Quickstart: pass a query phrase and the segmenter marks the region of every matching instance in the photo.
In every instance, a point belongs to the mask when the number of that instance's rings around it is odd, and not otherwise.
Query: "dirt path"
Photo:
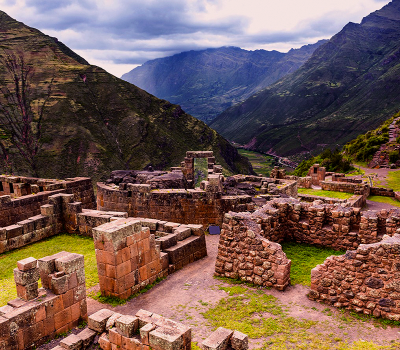
[[[128,302],[127,304],[113,308],[89,298],[88,303],[88,313],[91,314],[100,309],[107,308],[125,314],[134,314],[141,308],[154,312],[183,323],[193,328],[192,334],[194,342],[200,342],[211,333],[211,328],[201,313],[206,311],[211,307],[217,304],[221,299],[230,297],[226,291],[220,289],[220,285],[229,286],[229,285],[213,277],[215,259],[216,259],[219,236],[206,236],[208,256],[192,264],[173,274],[149,291]],[[266,294],[275,296],[283,306],[287,308],[290,317],[317,321],[317,324],[307,331],[319,336],[328,332],[350,342],[362,339],[388,345],[392,341],[399,339],[399,328],[377,328],[370,322],[357,320],[349,316],[351,320],[343,319],[343,312],[309,300],[306,296],[309,288],[301,285],[290,286],[284,293],[274,290],[265,290]],[[251,340],[251,348],[260,347],[260,340]]]
[[[378,181],[380,187],[381,185],[382,187],[387,185],[387,177],[389,172],[398,171],[398,169],[381,168],[377,169],[373,169],[364,167],[357,165],[353,165],[355,168],[359,168],[365,172],[365,175],[357,175],[353,177],[362,179],[361,178],[366,175],[372,175],[374,181]]]

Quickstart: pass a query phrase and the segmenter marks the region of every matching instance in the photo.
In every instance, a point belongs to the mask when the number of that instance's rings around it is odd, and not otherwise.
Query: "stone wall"
[[[41,213],[40,206],[48,204],[50,196],[59,193],[73,194],[76,201],[82,202],[83,208],[94,209],[96,205],[91,179],[87,178],[74,178],[63,180],[48,180],[32,178],[18,177],[14,177],[2,175],[0,177],[1,189],[4,191],[0,191],[0,227],[8,226]],[[14,193],[10,196],[10,183],[12,186]]]
[[[276,288],[279,290],[284,290],[290,282],[290,271],[291,261],[287,258],[280,245],[267,240],[261,236],[262,232],[259,226],[253,219],[253,215],[246,213],[231,213],[225,214],[224,223],[222,227],[218,249],[218,253],[215,268],[215,275],[242,280],[257,285]]]
[[[324,263],[314,268],[311,273],[311,291],[308,295],[310,299],[321,301],[339,307],[344,307],[357,312],[398,321],[400,320],[400,235],[396,233],[393,237],[385,236],[381,242],[367,245],[360,245],[356,250],[348,251],[345,255],[329,257]]]
[[[309,170],[307,176],[311,177],[311,181],[312,185],[320,186],[321,181],[325,181],[326,171],[325,167],[320,167],[320,165],[318,164],[314,164]]]
[[[379,187],[371,187],[370,191],[370,195],[384,196],[389,197],[395,197],[395,191],[394,193],[393,189],[390,189]]]
[[[115,220],[92,229],[95,247],[101,294],[108,296],[114,296],[125,299],[134,294],[148,285],[154,283],[157,278],[162,278],[186,265],[207,255],[204,233],[201,225],[181,225],[177,223],[159,221],[150,219],[126,218]]]
[[[320,183],[322,190],[333,191],[343,192],[348,193],[352,193],[365,196],[366,198],[369,196],[370,192],[370,186],[364,183],[339,182],[325,181],[321,181]]]
[[[237,213],[237,215],[246,215],[246,221],[257,225],[261,228],[260,235],[269,240],[275,242],[292,241],[330,247],[337,250],[342,249],[355,249],[361,244],[375,243],[380,241],[384,234],[394,235],[396,229],[400,227],[400,210],[393,210],[389,212],[385,210],[361,212],[360,208],[347,207],[331,204],[325,204],[318,200],[312,203],[305,203],[298,200],[281,198],[272,200],[254,213]],[[231,231],[226,225],[225,230]]]
[[[206,227],[210,225],[221,225],[223,220],[223,215],[229,211],[245,211],[253,209],[254,206],[249,195],[231,196],[225,196],[220,193],[211,192],[213,186],[209,186],[211,191],[196,189],[188,189],[190,190],[179,189],[151,190],[149,185],[133,185],[129,184],[123,189],[114,186],[97,183],[97,204],[99,210],[127,212],[130,217],[144,217],[187,224],[200,224]]]
[[[20,350],[28,348],[33,348],[44,343],[48,340],[54,338],[56,334],[64,333],[77,326],[79,322],[87,319],[87,310],[84,265],[84,259],[82,255],[65,252],[60,253],[37,260],[33,258],[28,258],[18,262],[14,274],[17,290],[18,298],[9,302],[4,306],[0,308],[0,349],[15,350]],[[38,282],[40,276],[43,288],[38,289]]]
[[[308,176],[306,177],[302,177],[298,178],[298,187],[303,188],[311,188],[312,186],[312,178]]]

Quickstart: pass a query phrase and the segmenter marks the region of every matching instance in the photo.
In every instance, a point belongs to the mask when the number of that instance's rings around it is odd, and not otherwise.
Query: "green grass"
[[[369,196],[368,199],[369,200],[376,202],[384,203],[389,204],[393,206],[395,206],[400,207],[400,202],[395,199],[391,197],[379,196],[371,195],[373,196]]]
[[[102,296],[100,291],[96,293],[94,292],[89,293],[88,296],[104,304],[108,304],[114,307],[117,306],[126,304],[126,302],[146,292],[165,279],[166,278],[157,278],[152,284],[148,284],[142,289],[136,293],[130,296],[126,299],[122,299],[118,297],[114,296]]]
[[[271,169],[272,170],[275,165],[275,158],[270,156],[269,156],[256,152],[243,149],[238,149],[239,154],[243,156],[247,157],[252,165],[254,171],[258,174],[262,174],[262,176],[266,176],[267,178],[270,174]]]
[[[388,171],[387,184],[386,188],[387,187],[393,189],[395,192],[400,191],[400,170],[397,171],[389,172]]]
[[[336,251],[330,248],[322,247],[318,247],[306,244],[290,242],[285,242],[281,244],[283,250],[288,258],[292,261],[291,268],[291,284],[300,284],[308,286],[310,285],[310,277],[311,271],[315,266],[324,262],[326,258],[332,255],[340,255],[345,254],[345,251]]]
[[[0,306],[5,305],[8,301],[17,297],[15,284],[13,274],[13,270],[17,265],[17,261],[24,259],[28,257],[33,257],[37,259],[54,254],[63,250],[84,255],[85,263],[86,287],[90,288],[98,283],[97,267],[93,239],[89,237],[85,237],[74,235],[61,234],[45,240],[24,247],[10,252],[4,253],[0,255]]]
[[[316,196],[333,198],[344,199],[348,199],[353,196],[353,194],[349,193],[333,191],[319,190],[313,189],[299,188],[298,191],[299,194],[313,195]]]
[[[194,161],[195,187],[200,187],[200,183],[205,180],[207,180],[208,174],[208,162],[207,158],[195,158]]]
[[[218,289],[226,291],[227,296],[201,314],[212,328],[223,327],[240,331],[248,335],[253,344],[261,345],[260,349],[276,350],[291,349],[350,350],[399,349],[399,343],[393,342],[389,345],[381,346],[372,342],[360,341],[350,342],[346,340],[347,330],[333,333],[329,321],[317,321],[293,317],[289,315],[290,307],[282,304],[275,296],[267,294],[264,288],[254,288],[244,285],[227,285],[221,284]],[[364,322],[352,317],[353,322]],[[328,311],[321,311],[326,315],[332,312]],[[313,312],[320,312],[315,307]],[[304,315],[309,314],[305,311]]]

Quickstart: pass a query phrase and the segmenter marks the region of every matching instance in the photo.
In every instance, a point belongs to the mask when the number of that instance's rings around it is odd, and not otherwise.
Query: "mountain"
[[[46,94],[47,89],[51,84],[51,98],[44,114],[40,140],[41,148],[37,157],[38,161],[39,176],[44,177],[62,178],[74,176],[90,176],[96,180],[106,178],[113,169],[141,169],[150,165],[156,169],[162,169],[172,166],[178,166],[183,159],[187,150],[213,150],[218,162],[230,172],[252,173],[251,166],[247,159],[240,156],[236,150],[221,136],[202,122],[187,114],[178,106],[157,98],[135,86],[110,74],[98,67],[89,64],[82,58],[56,39],[48,36],[13,19],[4,12],[0,12],[0,58],[12,54],[23,57],[26,62],[34,68],[34,75],[30,83],[35,102],[40,104]],[[15,148],[9,147],[10,158],[14,164],[13,172],[22,175],[29,175],[30,171]],[[0,83],[13,88],[3,62],[0,66]],[[6,171],[0,157],[0,172]],[[0,100],[4,103],[4,94],[0,94]],[[4,138],[4,133],[0,133],[0,137]]]
[[[363,19],[361,24],[349,23],[326,43],[320,46],[300,69],[284,78],[243,102],[223,112],[209,125],[229,139],[257,150],[274,152],[280,155],[291,155],[319,150],[323,147],[340,147],[358,135],[374,128],[400,109],[400,0],[394,0],[380,10],[372,13]]]
[[[209,122],[227,108],[241,101],[278,80],[285,75],[298,69],[324,41],[304,46],[299,49],[293,49],[286,53],[262,50],[250,51],[235,47],[226,47],[196,51],[183,52],[172,56],[149,61],[122,76],[123,79],[134,84],[156,96],[181,105],[190,114],[201,120]]]

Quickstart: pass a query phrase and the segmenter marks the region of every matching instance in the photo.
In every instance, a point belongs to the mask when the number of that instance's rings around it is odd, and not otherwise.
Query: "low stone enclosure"
[[[258,285],[283,290],[289,285],[291,262],[276,242],[292,241],[348,250],[345,256],[332,256],[312,271],[310,298],[357,311],[394,320],[400,320],[400,264],[400,235],[396,234],[400,227],[400,209],[362,212],[357,208],[350,207],[344,208],[338,205],[324,204],[320,201],[306,203],[293,199],[282,199],[274,200],[252,213],[246,212],[240,213],[230,212],[225,215],[221,233],[215,269],[215,275],[238,279]]]

